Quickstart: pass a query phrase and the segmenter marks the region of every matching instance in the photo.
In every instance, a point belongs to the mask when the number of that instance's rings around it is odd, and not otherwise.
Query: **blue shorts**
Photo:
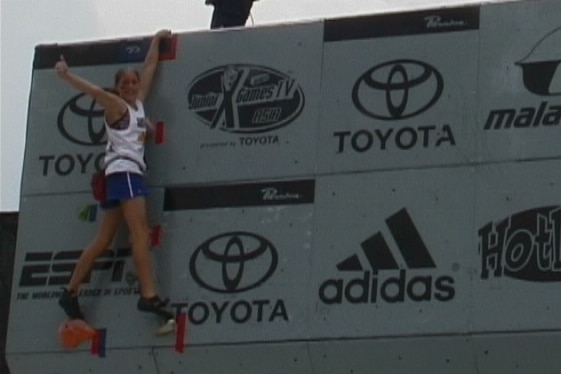
[[[147,196],[148,192],[145,186],[143,176],[135,173],[121,172],[113,173],[106,176],[106,192],[107,200],[100,204],[102,209],[110,209],[118,207],[121,201],[141,196]]]

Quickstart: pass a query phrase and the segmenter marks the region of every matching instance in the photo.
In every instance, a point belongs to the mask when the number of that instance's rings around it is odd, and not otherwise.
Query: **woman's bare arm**
[[[140,89],[138,97],[140,101],[144,101],[149,94],[153,79],[159,60],[159,48],[160,42],[163,38],[167,38],[171,36],[171,32],[168,30],[159,30],[152,39],[149,49],[145,58],[144,64],[142,69],[140,73]]]
[[[60,59],[56,64],[54,68],[58,76],[76,89],[92,97],[99,105],[105,109],[107,119],[110,123],[120,118],[125,112],[127,108],[122,99],[118,96],[110,92],[71,72],[63,56],[61,54]]]

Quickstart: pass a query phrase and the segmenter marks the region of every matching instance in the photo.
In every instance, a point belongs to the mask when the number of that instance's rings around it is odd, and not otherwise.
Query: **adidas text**
[[[451,301],[455,297],[454,280],[451,276],[434,277],[430,275],[422,275],[408,276],[406,270],[399,270],[399,276],[392,276],[381,279],[378,274],[365,271],[362,278],[342,279],[329,279],[323,282],[319,289],[319,296],[321,301],[326,304],[341,304],[345,301],[354,304],[376,303],[382,300],[388,303],[396,303],[408,300],[417,302],[437,300],[443,302]]]

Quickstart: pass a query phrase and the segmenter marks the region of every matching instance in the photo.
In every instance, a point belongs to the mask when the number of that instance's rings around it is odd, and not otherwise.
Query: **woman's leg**
[[[84,317],[78,302],[77,294],[81,284],[91,270],[96,259],[111,245],[122,219],[122,214],[120,206],[103,212],[100,228],[95,238],[90,244],[82,253],[73,271],[69,285],[64,289],[62,294],[58,301],[59,304],[63,309],[68,317],[72,319],[83,319]]]
[[[154,284],[149,246],[150,231],[148,225],[146,207],[146,199],[142,196],[130,199],[121,201],[121,205],[124,218],[127,223],[131,237],[132,247],[132,254],[137,273],[139,279],[140,291],[142,297],[147,299],[156,296],[157,294]]]
[[[99,230],[95,238],[90,244],[82,253],[75,267],[69,284],[67,288],[71,292],[77,292],[81,284],[91,270],[96,259],[107,250],[113,241],[122,219],[122,212],[120,207],[111,209],[105,210],[104,209]]]
[[[167,301],[163,301],[158,297],[155,285],[153,274],[151,256],[149,249],[150,245],[150,230],[148,224],[146,202],[146,197],[147,192],[143,183],[142,176],[129,173],[120,173],[114,176],[117,187],[119,182],[126,187],[121,191],[117,191],[117,194],[126,195],[120,198],[120,202],[123,216],[129,229],[133,260],[136,268],[141,296],[137,304],[137,309],[146,312],[156,313],[167,320],[165,321],[173,320],[173,314],[165,310]],[[120,178],[120,182],[116,181]]]

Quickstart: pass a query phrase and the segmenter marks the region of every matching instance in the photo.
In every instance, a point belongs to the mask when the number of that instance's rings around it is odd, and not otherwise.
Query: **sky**
[[[1,0],[0,5],[0,198],[0,212],[18,211],[27,119],[27,105],[30,93],[31,69],[35,46],[42,44],[80,42],[150,35],[160,29],[166,28],[175,33],[208,30],[213,7],[205,6],[205,0]],[[357,15],[385,13],[405,10],[435,8],[494,1],[466,0],[260,0],[253,5],[252,20],[248,20],[247,27]]]

